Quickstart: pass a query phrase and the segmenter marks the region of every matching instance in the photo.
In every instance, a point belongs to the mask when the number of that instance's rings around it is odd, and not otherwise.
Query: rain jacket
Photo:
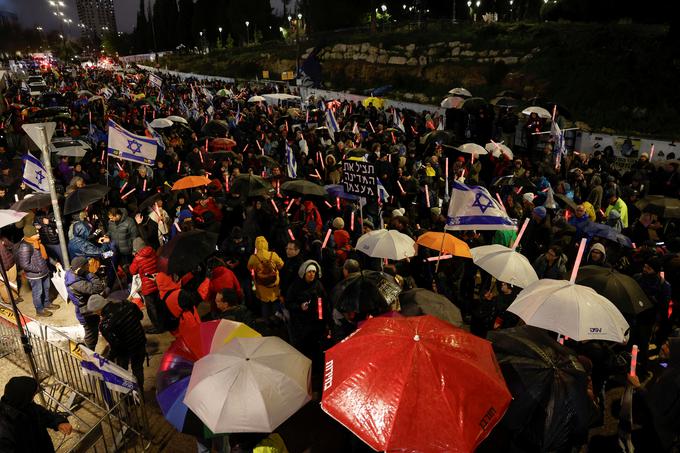
[[[128,216],[125,210],[121,208],[121,218],[118,222],[110,221],[108,225],[108,234],[112,240],[116,243],[119,253],[123,255],[132,255],[132,243],[135,238],[139,236],[136,225],[134,220]]]
[[[216,294],[225,289],[233,289],[238,297],[239,301],[243,301],[243,293],[236,275],[229,269],[225,266],[218,266],[213,268],[210,277],[205,280],[198,289],[199,294],[203,300],[208,300],[211,304],[211,311],[217,311],[214,302]]]
[[[69,269],[66,273],[64,280],[69,299],[74,304],[76,316],[81,323],[85,322],[84,317],[89,297],[94,294],[101,294],[106,288],[106,284],[105,280],[92,273],[88,273],[84,275],[78,274]]]
[[[152,247],[147,245],[137,252],[130,266],[130,274],[133,275],[139,274],[142,282],[141,295],[148,295],[159,290],[155,281],[147,276],[147,274],[156,274],[158,271],[158,258],[156,252]]]
[[[614,210],[618,211],[620,215],[620,220],[624,228],[628,228],[628,210],[627,206],[623,200],[619,197],[613,205],[608,205],[604,214],[609,218],[610,212]]]
[[[101,258],[103,253],[111,250],[110,245],[108,244],[103,244],[99,246],[92,244],[89,240],[91,232],[91,228],[85,221],[79,221],[73,225],[73,237],[69,242],[68,247],[68,251],[71,259],[80,256]]]
[[[255,241],[255,249],[256,253],[252,255],[249,259],[247,266],[252,273],[257,274],[258,271],[263,269],[263,263],[271,260],[273,267],[277,268],[277,273],[285,265],[283,261],[276,252],[270,252],[268,248],[268,241],[262,236],[258,236]],[[255,287],[255,293],[257,298],[264,302],[273,302],[277,300],[280,294],[280,276],[277,276],[275,284],[270,287],[263,286],[256,282]]]
[[[174,317],[179,319],[179,327],[175,330],[171,332],[173,336],[178,337],[183,336],[193,328],[199,325],[201,321],[198,312],[196,308],[200,302],[198,295],[182,288],[182,281],[176,281],[170,276],[163,272],[157,272],[155,281],[158,287],[161,299],[165,301],[167,308]],[[194,275],[188,274],[185,278],[191,279]]]

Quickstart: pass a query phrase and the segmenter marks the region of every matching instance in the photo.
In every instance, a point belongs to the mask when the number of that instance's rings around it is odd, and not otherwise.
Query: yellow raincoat
[[[280,278],[278,271],[283,267],[284,263],[276,252],[269,251],[267,240],[262,236],[258,236],[255,241],[255,254],[251,255],[247,264],[248,270],[255,274],[263,268],[263,262],[271,261],[273,266],[277,269],[277,278],[274,286],[268,287],[261,285],[256,282],[255,287],[255,293],[257,298],[264,302],[273,302],[277,300],[280,294]]]

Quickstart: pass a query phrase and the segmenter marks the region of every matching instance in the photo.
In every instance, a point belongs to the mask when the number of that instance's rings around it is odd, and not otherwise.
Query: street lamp
[[[249,45],[249,27],[250,23],[249,21],[245,21],[246,29],[246,45]],[[289,15],[289,22],[291,17]]]

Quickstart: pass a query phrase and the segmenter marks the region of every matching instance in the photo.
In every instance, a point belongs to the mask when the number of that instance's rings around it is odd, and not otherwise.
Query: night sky
[[[46,29],[54,29],[60,27],[47,0],[0,0],[0,11],[9,11],[17,14],[22,25],[27,26],[41,26]],[[116,19],[119,31],[126,32],[130,32],[134,28],[139,0],[114,0],[116,12]],[[75,4],[75,0],[63,0],[66,6],[63,10],[66,16],[72,19],[71,30],[70,36],[77,36],[77,14]],[[281,0],[271,0],[272,6],[279,11],[281,7]]]

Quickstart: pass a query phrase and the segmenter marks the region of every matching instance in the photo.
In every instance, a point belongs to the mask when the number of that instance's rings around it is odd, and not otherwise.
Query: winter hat
[[[543,219],[546,217],[547,213],[546,208],[542,206],[538,206],[533,209],[533,213],[542,219]]]
[[[304,278],[304,276],[310,267],[315,268],[316,270],[317,278],[321,278],[322,274],[321,273],[321,268],[318,262],[314,260],[306,260],[306,261],[302,263],[298,270],[298,274],[300,278]]]
[[[345,225],[344,226],[344,221],[341,217],[337,217],[333,220],[332,225],[332,227],[335,229],[343,229]]]
[[[595,243],[591,248],[589,253],[589,257],[593,251],[599,251],[603,256],[603,262],[606,258],[606,250],[604,246],[600,243]]]
[[[29,224],[24,226],[23,231],[24,237],[29,238],[37,234],[38,234],[38,232],[35,226],[31,224]]]
[[[86,257],[82,256],[79,256],[71,260],[71,269],[75,271],[79,269],[88,264],[88,261]]]
[[[536,196],[532,193],[525,193],[522,197],[524,201],[531,203],[532,203],[535,197]]]
[[[392,217],[399,217],[404,216],[405,212],[405,209],[403,208],[397,208],[399,209],[394,209],[392,212]]]
[[[104,308],[109,302],[107,299],[100,295],[94,294],[88,299],[87,306],[87,310],[90,314],[98,311]]]
[[[133,240],[133,253],[137,253],[138,252],[145,247],[146,247],[146,243],[144,241],[141,237],[138,237]]]
[[[364,219],[363,224],[363,226],[372,230],[376,229],[375,228],[374,223],[367,219]]]

